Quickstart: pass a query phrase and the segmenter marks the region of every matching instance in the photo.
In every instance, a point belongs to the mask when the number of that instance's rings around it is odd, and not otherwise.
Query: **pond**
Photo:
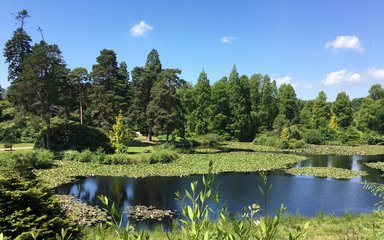
[[[384,156],[308,156],[308,159],[293,165],[293,167],[328,166],[367,171],[369,175],[348,180],[338,180],[326,178],[320,178],[305,176],[290,176],[279,170],[268,173],[268,183],[273,185],[269,198],[269,212],[279,208],[282,203],[287,207],[286,212],[294,214],[299,213],[305,216],[313,216],[320,212],[340,216],[346,212],[353,213],[370,212],[375,209],[375,205],[380,199],[372,195],[368,190],[364,189],[361,182],[370,181],[383,183],[382,173],[378,170],[367,167],[364,162],[384,160]],[[201,181],[201,175],[181,177],[149,177],[141,178],[97,176],[87,177],[79,177],[75,182],[56,187],[56,193],[72,195],[84,202],[94,205],[103,206],[97,196],[105,195],[118,204],[118,208],[122,211],[126,210],[128,206],[140,205],[153,206],[158,209],[180,211],[180,204],[175,198],[175,191],[183,192],[185,188],[190,190],[190,183],[194,181]],[[265,203],[257,188],[261,183],[259,173],[223,173],[215,175],[215,182],[219,184],[218,190],[220,195],[219,209],[225,202],[229,211],[241,213],[244,208],[256,202],[265,208]],[[146,220],[137,223],[139,227],[152,228],[160,224],[167,228],[171,227],[172,221],[169,217],[159,220]],[[126,216],[126,220],[135,221]]]

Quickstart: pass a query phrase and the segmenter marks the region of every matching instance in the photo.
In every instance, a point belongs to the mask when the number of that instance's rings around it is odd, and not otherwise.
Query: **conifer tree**
[[[321,91],[320,91],[317,97],[314,102],[312,109],[312,115],[311,119],[312,121],[312,125],[316,128],[323,128],[327,127],[328,124],[331,116],[330,108],[327,102],[327,98],[325,92]]]
[[[351,125],[353,118],[351,102],[348,95],[344,92],[342,92],[337,95],[335,102],[332,105],[332,111],[335,115],[338,121],[338,125],[343,128],[349,127]]]

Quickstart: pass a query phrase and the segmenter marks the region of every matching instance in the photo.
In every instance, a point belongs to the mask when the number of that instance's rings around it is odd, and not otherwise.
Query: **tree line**
[[[37,116],[42,120],[43,126],[47,128],[47,142],[49,143],[49,131],[53,119],[64,119],[60,122],[70,121],[100,128],[107,132],[111,130],[116,118],[121,110],[127,126],[147,136],[150,141],[154,135],[165,135],[167,140],[171,137],[192,137],[214,133],[227,140],[234,139],[242,141],[251,141],[260,133],[273,131],[278,137],[285,131],[317,129],[325,136],[329,136],[338,131],[366,132],[380,134],[384,134],[384,89],[378,84],[372,86],[367,97],[351,100],[345,92],[338,93],[335,102],[328,102],[325,92],[321,91],[314,100],[305,101],[298,99],[292,85],[286,84],[277,87],[276,82],[267,75],[257,74],[250,76],[240,75],[234,65],[228,77],[224,77],[211,85],[206,72],[202,70],[195,85],[180,78],[181,70],[163,68],[157,50],[153,49],[148,55],[144,66],[134,67],[130,73],[126,62],[118,62],[114,50],[102,49],[90,73],[86,68],[80,67],[71,70],[66,65],[58,45],[48,43],[43,40],[33,44],[31,38],[24,29],[25,19],[30,17],[26,10],[21,10],[16,17],[20,24],[6,44],[3,53],[8,65],[8,78],[10,85],[6,91],[1,93],[2,100],[9,103],[0,105],[2,112],[0,118],[4,123],[8,120],[15,121],[15,116],[7,119],[4,115],[5,109],[16,107],[19,113]]]

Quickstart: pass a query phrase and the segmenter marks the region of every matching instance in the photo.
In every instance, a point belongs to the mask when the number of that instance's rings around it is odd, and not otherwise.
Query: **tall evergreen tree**
[[[241,141],[247,141],[251,140],[250,131],[251,123],[250,110],[251,112],[250,97],[248,82],[248,78],[240,80],[236,67],[234,66],[230,74],[228,81],[228,91],[230,114],[230,122],[228,126],[232,136],[237,139]]]
[[[151,94],[152,98],[147,107],[147,120],[149,124],[151,133],[158,134],[165,133],[167,142],[169,141],[169,137],[176,129],[181,137],[184,137],[184,125],[185,123],[183,110],[180,97],[177,93],[177,89],[182,85],[182,82],[178,76],[182,71],[178,69],[165,69],[159,74],[158,79],[154,84],[151,90]]]
[[[162,67],[157,50],[153,49],[148,55],[146,63],[144,68],[135,68],[132,72],[132,86],[133,96],[132,105],[130,109],[131,116],[134,127],[138,130],[143,134],[148,135],[148,140],[152,140],[152,136],[153,134],[152,129],[146,115],[148,105],[152,98],[151,95],[151,90],[154,84],[157,80],[159,75],[162,71]]]
[[[279,114],[285,115],[285,119],[286,119],[292,123],[293,122],[298,119],[297,114],[298,116],[298,104],[296,94],[294,88],[289,84],[283,84],[279,87],[277,96],[278,102]]]
[[[188,126],[188,130],[198,135],[207,134],[209,130],[209,126],[211,115],[211,89],[207,75],[203,70],[199,76],[197,82],[192,91],[192,95],[194,103],[193,104],[195,107],[188,116],[187,120]]]
[[[90,96],[92,113],[96,126],[100,127],[107,131],[111,129],[115,119],[115,118],[121,109],[124,113],[128,108],[127,96],[128,92],[128,84],[125,79],[121,78],[118,72],[119,70],[115,52],[111,50],[104,49],[100,51],[100,55],[96,58],[97,64],[93,64],[91,75],[93,81],[92,90]]]
[[[351,125],[353,118],[351,103],[349,96],[344,92],[342,92],[337,95],[336,99],[332,105],[332,111],[335,115],[337,119],[338,126],[344,128],[348,127]]]
[[[275,119],[278,114],[277,97],[277,91],[276,82],[274,81],[271,82],[270,77],[266,74],[265,77],[264,75],[260,84],[260,109],[258,112],[258,118],[260,122],[260,126],[262,130],[266,129],[267,130],[272,130],[273,124]]]
[[[72,110],[77,109],[79,114],[80,122],[82,124],[83,124],[85,105],[87,105],[88,101],[87,100],[87,92],[90,87],[90,78],[87,69],[86,69],[82,67],[81,67],[73,69],[68,75],[69,79],[69,88],[71,93],[70,93],[66,99],[67,105],[69,104],[70,110]]]
[[[321,91],[320,91],[317,97],[314,102],[312,110],[312,119],[311,117],[313,127],[318,128],[326,128],[330,120],[331,114],[330,108],[328,103],[327,102],[327,98],[325,92]]]
[[[42,40],[40,43],[33,46],[31,54],[27,55],[23,61],[18,81],[12,83],[10,87],[17,98],[16,104],[23,106],[26,111],[39,116],[43,119],[47,128],[46,145],[49,149],[50,145],[49,134],[50,130],[51,118],[56,112],[61,102],[60,103],[61,96],[67,94],[66,83],[69,70],[67,69],[57,45],[49,45]]]
[[[360,130],[367,131],[369,130],[377,132],[384,135],[384,90],[380,84],[376,84],[371,87],[369,91],[369,95],[364,99],[359,112],[357,119],[357,125]]]
[[[228,130],[229,125],[230,117],[229,97],[227,92],[228,84],[228,78],[224,77],[213,84],[211,88],[212,110],[212,120],[210,125],[210,129],[212,132],[220,135],[226,139],[230,139],[229,128]]]
[[[6,42],[3,54],[5,58],[5,62],[9,64],[8,69],[8,80],[12,82],[13,81],[17,80],[21,70],[21,66],[25,56],[31,53],[31,43],[32,41],[30,37],[24,30],[24,23],[25,19],[29,17],[27,10],[22,10],[16,15],[16,19],[20,22],[20,27],[15,30],[11,39]]]

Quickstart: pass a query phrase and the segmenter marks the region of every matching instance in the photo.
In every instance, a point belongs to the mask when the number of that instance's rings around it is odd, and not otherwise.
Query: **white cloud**
[[[343,70],[332,72],[327,74],[326,78],[323,82],[324,85],[335,85],[343,83],[343,82],[356,83],[360,82],[365,80],[365,79],[361,74],[352,72],[345,69],[341,69]]]
[[[384,79],[384,68],[378,68],[375,67],[368,69],[367,72],[368,77],[370,77]]]
[[[219,40],[223,43],[229,44],[236,40],[236,37],[232,36],[225,36],[223,37]]]
[[[335,40],[330,42],[327,42],[325,46],[328,48],[331,48],[335,50],[335,51],[342,50],[352,50],[360,52],[363,52],[364,50],[361,43],[360,42],[358,37],[354,36],[337,36]]]
[[[143,36],[146,32],[153,29],[154,28],[143,21],[138,22],[140,23],[134,25],[130,30],[132,36],[137,37]]]
[[[277,86],[281,86],[283,84],[289,84],[292,78],[289,76],[283,76],[285,77],[275,78],[276,82],[276,84]]]

